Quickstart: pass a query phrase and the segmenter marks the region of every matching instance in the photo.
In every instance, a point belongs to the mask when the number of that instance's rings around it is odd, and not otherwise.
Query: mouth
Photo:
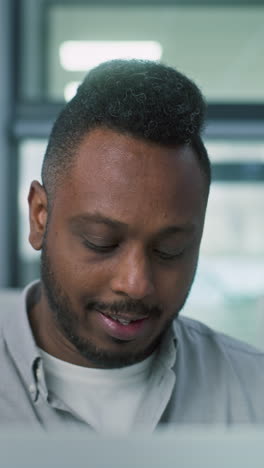
[[[98,317],[100,324],[103,328],[106,333],[112,337],[120,340],[127,341],[133,340],[142,336],[146,334],[150,326],[150,317],[147,315],[143,316],[139,316],[123,314],[116,314],[110,313],[103,311],[97,310]]]
[[[125,326],[130,324],[132,322],[136,322],[142,320],[144,320],[148,318],[148,315],[142,316],[134,316],[136,315],[131,316],[124,314],[111,314],[106,312],[98,311],[99,312],[109,318],[120,323]]]

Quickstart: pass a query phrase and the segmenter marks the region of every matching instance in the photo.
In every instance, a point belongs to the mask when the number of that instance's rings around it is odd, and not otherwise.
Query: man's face
[[[106,129],[97,128],[86,135],[76,152],[74,165],[61,184],[57,189],[51,212],[45,217],[42,212],[47,208],[43,201],[43,209],[34,210],[38,190],[34,189],[30,198],[31,212],[31,242],[34,248],[42,248],[42,280],[43,284],[42,313],[50,316],[49,339],[54,338],[66,355],[69,348],[86,359],[88,367],[116,367],[137,362],[151,353],[172,321],[178,314],[186,299],[195,274],[207,200],[205,178],[200,169],[192,149],[186,146],[169,148],[144,141]],[[41,243],[34,242],[34,215],[36,225],[43,223]]]

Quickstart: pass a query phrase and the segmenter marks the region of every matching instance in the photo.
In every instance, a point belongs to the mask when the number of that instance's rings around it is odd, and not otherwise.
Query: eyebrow
[[[89,213],[91,214],[85,213],[87,214],[82,214],[74,216],[75,217],[70,218],[70,225],[75,228],[80,227],[86,224],[103,224],[115,229],[119,228],[124,229],[128,229],[129,225],[126,223],[117,220],[110,217],[107,217],[99,213]],[[172,225],[164,228],[156,234],[159,235],[167,235],[179,233],[184,232],[191,232],[195,230],[195,224],[191,223],[187,223],[180,225]]]
[[[109,226],[113,228],[127,228],[128,224],[119,221],[102,215],[99,213],[92,213],[90,214],[83,214],[75,216],[71,218],[70,219],[70,225],[74,226],[80,226],[86,224],[91,224],[91,223],[108,225]]]

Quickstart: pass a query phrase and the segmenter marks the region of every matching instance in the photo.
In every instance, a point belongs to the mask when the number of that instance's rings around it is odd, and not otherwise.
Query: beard
[[[165,323],[163,329],[159,335],[149,346],[142,350],[133,352],[126,349],[127,342],[113,338],[111,339],[121,348],[117,351],[113,351],[100,348],[90,339],[85,338],[78,333],[79,320],[74,311],[71,300],[57,279],[53,269],[52,264],[47,251],[47,243],[45,238],[42,249],[41,256],[41,277],[47,300],[55,322],[63,335],[87,361],[87,364],[92,363],[93,367],[109,369],[118,368],[134,364],[143,360],[155,350],[171,325],[172,321],[177,317],[185,302],[188,296],[190,288],[187,292],[181,305]],[[131,300],[116,302],[109,304],[92,300],[92,298],[86,298],[86,304],[85,309],[88,315],[91,310],[98,310],[102,311],[107,310],[117,314],[120,312],[133,312],[138,318],[148,315],[158,318],[164,313],[159,306],[148,306],[141,301]]]

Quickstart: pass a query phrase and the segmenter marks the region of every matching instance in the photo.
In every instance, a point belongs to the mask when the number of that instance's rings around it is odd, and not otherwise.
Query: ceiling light
[[[105,61],[115,59],[128,59],[133,58],[137,59],[160,60],[162,55],[162,47],[160,43],[156,41],[67,41],[62,43],[59,50],[60,62],[63,68],[68,71],[87,71]]]

